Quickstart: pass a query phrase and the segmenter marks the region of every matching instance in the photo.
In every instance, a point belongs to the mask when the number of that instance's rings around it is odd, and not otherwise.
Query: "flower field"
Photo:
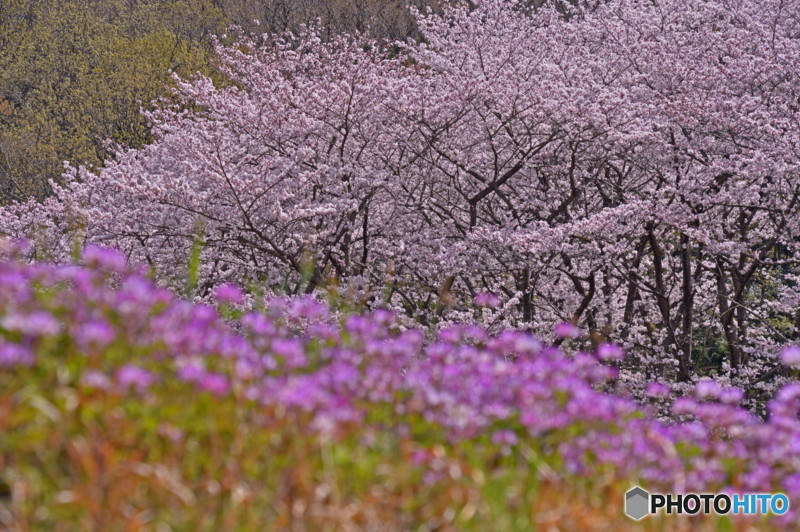
[[[505,530],[800,530],[800,0],[0,0],[0,531]]]
[[[616,346],[603,344],[592,353],[571,354],[518,331],[492,335],[474,326],[451,326],[432,337],[402,325],[395,315],[381,311],[357,315],[309,298],[256,303],[232,284],[218,287],[211,303],[190,303],[159,287],[116,252],[89,247],[78,264],[23,264],[10,249],[0,265],[0,521],[11,530],[488,529],[626,529],[637,525],[622,514],[623,492],[636,483],[656,491],[784,492],[793,500],[800,496],[800,384],[786,385],[769,404],[769,417],[760,420],[739,406],[744,393],[709,381],[698,382],[693,393],[671,403],[677,423],[658,421],[654,408],[614,393],[617,361],[625,356]],[[798,521],[794,507],[786,514],[755,522],[736,518],[670,518],[669,527],[784,527]],[[666,523],[651,517],[641,526],[657,529]],[[560,329],[566,346],[579,331]],[[652,403],[668,400],[653,386]],[[792,364],[796,353],[789,349],[783,357]]]

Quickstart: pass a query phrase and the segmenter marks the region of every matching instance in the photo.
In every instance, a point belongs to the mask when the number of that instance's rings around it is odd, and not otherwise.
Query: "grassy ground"
[[[0,377],[0,525],[14,531],[141,530],[611,530],[765,530],[765,522],[704,518],[648,517],[639,524],[623,516],[622,501],[631,481],[617,478],[612,470],[592,478],[563,478],[558,472],[558,461],[548,456],[545,442],[525,442],[512,452],[482,439],[451,445],[428,424],[396,425],[388,414],[379,412],[367,433],[355,427],[325,439],[303,431],[305,420],[279,411],[267,411],[237,397],[217,398],[180,383],[142,397],[87,390],[65,383],[31,380],[31,374]]]

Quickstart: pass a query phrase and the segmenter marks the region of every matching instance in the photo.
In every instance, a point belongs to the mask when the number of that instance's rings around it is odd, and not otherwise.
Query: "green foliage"
[[[60,181],[64,162],[97,168],[110,155],[111,144],[140,148],[152,140],[150,129],[140,110],[151,108],[154,100],[170,96],[171,71],[187,78],[200,71],[221,83],[222,77],[213,68],[212,35],[221,35],[231,23],[249,32],[299,31],[305,24],[318,21],[328,37],[343,32],[362,31],[390,41],[416,36],[416,27],[409,6],[439,8],[441,0],[179,0],[0,0],[0,204],[35,197],[40,199],[52,193],[50,180]]]
[[[204,244],[203,233],[202,228],[198,228],[191,248],[187,266],[186,296],[190,298],[194,296],[198,285],[199,273],[201,262],[201,257]]]
[[[21,0],[0,0],[0,163],[0,200],[24,199],[32,195],[42,197],[49,192],[49,179],[60,179],[64,161],[91,166],[100,165],[109,154],[107,140],[124,146],[141,147],[151,140],[150,130],[139,109],[151,107],[152,100],[167,94],[172,71],[186,77],[198,72],[211,73],[211,49],[208,37],[225,25],[220,12],[206,0],[172,0],[156,2],[113,0],[70,0],[62,2]]]
[[[318,21],[325,37],[344,32],[367,32],[376,38],[394,41],[418,36],[414,18],[409,6],[422,10],[429,8],[438,9],[449,0],[215,0],[217,4],[230,22],[250,32],[274,33],[288,31],[296,32],[305,24]]]

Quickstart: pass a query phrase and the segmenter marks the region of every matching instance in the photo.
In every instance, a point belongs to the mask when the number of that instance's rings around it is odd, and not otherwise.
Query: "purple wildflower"
[[[19,344],[5,343],[0,343],[0,368],[11,368],[17,366],[29,366],[33,365],[35,358],[33,352],[29,349]]]
[[[650,397],[665,397],[669,396],[670,392],[670,388],[666,385],[662,383],[656,382],[652,382],[647,386],[646,394]]]
[[[235,284],[229,283],[218,285],[215,291],[215,297],[220,303],[231,304],[239,304],[243,302],[244,298],[244,292]]]
[[[50,313],[42,311],[36,311],[29,314],[12,313],[3,318],[2,325],[6,329],[19,332],[27,335],[44,337],[58,335],[61,329],[61,325]]]
[[[91,320],[81,325],[76,332],[75,336],[76,340],[81,347],[85,349],[93,348],[94,349],[101,349],[107,347],[115,338],[115,331],[106,321],[100,320]]]
[[[598,346],[596,351],[596,355],[599,360],[603,361],[620,360],[624,357],[624,353],[621,347],[615,344],[607,343],[603,343]]]
[[[125,256],[119,252],[115,250],[91,245],[85,248],[83,254],[83,262],[89,266],[120,273],[124,272],[127,267],[127,261]]]
[[[493,293],[489,292],[481,292],[476,294],[474,298],[474,302],[479,306],[490,308],[495,308],[499,307],[501,302],[499,296]]]
[[[81,380],[82,384],[87,387],[106,390],[110,388],[111,384],[111,379],[105,374],[99,371],[93,370],[88,370],[82,374]]]
[[[573,324],[568,322],[560,322],[556,327],[554,333],[557,337],[562,338],[577,338],[581,335],[581,330]]]
[[[230,384],[227,378],[222,375],[214,373],[207,373],[199,378],[198,383],[199,388],[219,396],[227,394],[230,390]]]
[[[182,365],[177,373],[179,378],[180,379],[187,382],[198,382],[205,374],[205,369],[201,364],[194,362],[190,362]]]
[[[133,365],[124,365],[117,371],[116,378],[119,385],[123,388],[135,387],[139,391],[143,391],[150,387],[155,381],[155,377],[148,371]]]
[[[787,366],[795,368],[800,368],[800,347],[796,346],[790,346],[783,350],[781,354],[781,358],[783,363]]]

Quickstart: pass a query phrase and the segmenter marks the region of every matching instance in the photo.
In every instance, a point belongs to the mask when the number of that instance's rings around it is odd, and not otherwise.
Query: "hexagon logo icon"
[[[635,520],[639,520],[649,514],[649,493],[641,488],[637,486],[628,491],[625,495],[625,514]]]

